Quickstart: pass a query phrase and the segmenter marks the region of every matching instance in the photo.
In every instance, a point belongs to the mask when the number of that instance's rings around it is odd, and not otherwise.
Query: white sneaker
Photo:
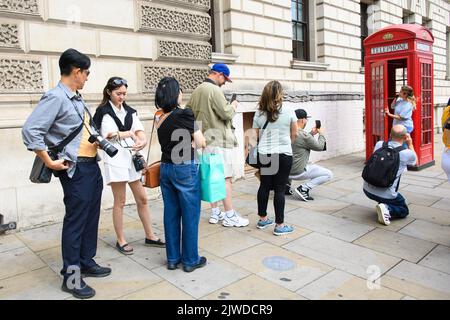
[[[212,224],[217,224],[218,222],[223,220],[226,215],[225,212],[221,212],[221,210],[219,214],[211,213],[211,218],[210,216],[209,223]]]
[[[386,225],[386,226],[390,224],[390,218],[391,218],[388,207],[387,208],[386,204],[381,203],[376,205],[376,209],[378,217],[378,221],[382,224]]]
[[[234,211],[234,215],[232,217],[228,217],[226,214],[222,222],[222,225],[226,227],[244,227],[249,225],[249,220],[245,218],[240,217],[237,213],[238,212]]]

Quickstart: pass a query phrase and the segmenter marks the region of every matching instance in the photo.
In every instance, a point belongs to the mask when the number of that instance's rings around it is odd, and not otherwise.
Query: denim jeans
[[[409,214],[409,210],[404,198],[399,192],[395,199],[388,199],[382,198],[370,193],[363,189],[364,192],[368,198],[377,202],[380,203],[386,204],[388,208],[390,214],[392,218],[404,218]]]
[[[160,184],[164,205],[164,225],[166,244],[166,251],[168,263],[175,264],[180,262],[185,266],[193,266],[198,264],[200,258],[198,252],[198,232],[200,216],[201,199],[200,190],[200,184],[199,165],[193,161],[189,161],[182,164],[161,163]]]

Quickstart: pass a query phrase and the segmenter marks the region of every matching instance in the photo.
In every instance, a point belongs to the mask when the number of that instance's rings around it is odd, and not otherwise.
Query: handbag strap
[[[154,130],[155,128],[155,123],[157,118],[156,113],[157,115],[157,111],[154,116],[152,127],[149,144],[147,159],[147,164],[149,161],[149,159],[152,142]],[[158,125],[157,129],[159,129],[159,128],[164,121],[173,111],[170,112],[163,115],[165,115],[164,117],[159,119],[158,121]]]
[[[269,122],[269,119],[267,119],[262,129],[261,128],[261,133],[260,133],[258,141],[256,146],[258,146],[264,132],[264,131],[266,128]]]

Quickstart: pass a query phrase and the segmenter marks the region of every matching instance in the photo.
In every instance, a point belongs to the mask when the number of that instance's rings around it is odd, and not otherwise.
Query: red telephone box
[[[428,29],[420,25],[410,24],[403,24],[386,27],[367,37],[364,42],[365,54],[365,92],[366,160],[372,154],[374,146],[378,140],[387,140],[392,126],[392,119],[384,115],[384,108],[390,105],[401,86],[408,85],[413,88],[416,99],[416,108],[413,112],[412,118],[414,125],[414,129],[411,134],[413,142],[418,158],[417,165],[410,169],[417,170],[434,165],[434,145],[433,72],[433,56],[432,45],[434,41],[434,37]]]

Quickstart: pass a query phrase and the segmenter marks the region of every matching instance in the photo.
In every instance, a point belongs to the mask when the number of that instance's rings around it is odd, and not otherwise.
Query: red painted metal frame
[[[377,139],[387,140],[389,136],[389,121],[387,117],[384,118],[384,136],[375,135],[374,129],[379,129],[380,119],[375,111],[381,113],[379,99],[382,94],[384,107],[388,106],[388,99],[389,85],[395,84],[395,71],[393,79],[389,77],[389,63],[395,60],[406,60],[407,84],[413,87],[417,103],[416,109],[413,114],[414,129],[412,133],[412,138],[418,157],[418,168],[434,164],[434,143],[433,130],[434,118],[433,105],[434,87],[433,83],[434,75],[434,69],[432,45],[434,41],[434,37],[428,29],[420,25],[404,24],[402,25],[393,25],[382,29],[365,39],[364,44],[366,54],[365,59],[365,89],[366,159],[370,157]],[[389,46],[407,44],[409,48],[391,47]],[[380,71],[380,65],[383,71],[382,79],[378,74],[372,74]],[[380,48],[389,52],[380,53]],[[382,86],[374,81],[383,82]],[[430,50],[425,51],[426,47]]]

